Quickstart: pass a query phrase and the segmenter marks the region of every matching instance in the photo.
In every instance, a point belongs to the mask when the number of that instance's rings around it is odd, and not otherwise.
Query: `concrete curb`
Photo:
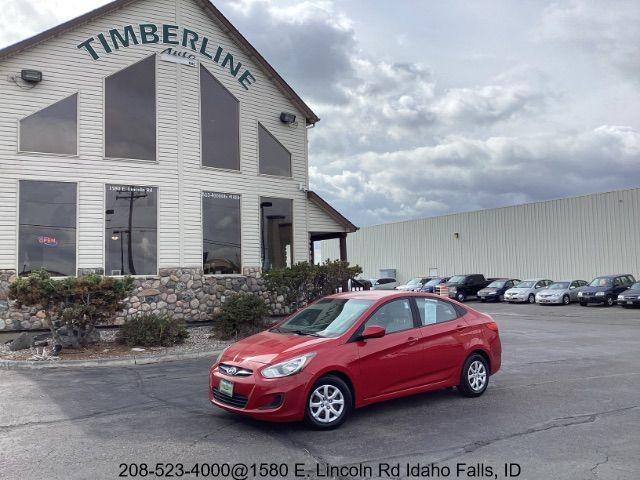
[[[127,358],[113,359],[79,360],[31,361],[33,360],[0,360],[0,369],[13,370],[33,370],[59,368],[88,368],[101,367],[122,366],[143,365],[211,357],[212,359],[223,351],[221,350],[213,350],[215,351],[203,352],[167,354],[158,356],[132,356]]]

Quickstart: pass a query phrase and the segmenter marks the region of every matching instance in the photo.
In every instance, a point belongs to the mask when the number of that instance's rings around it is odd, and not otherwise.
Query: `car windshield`
[[[628,288],[635,290],[640,290],[640,282],[638,282],[634,283],[631,287]]]
[[[411,286],[412,285],[416,285],[421,284],[422,280],[422,278],[418,277],[419,278],[414,278],[408,281],[407,284],[407,285]]]
[[[466,276],[462,275],[459,275],[451,277],[448,283],[454,284],[463,283],[466,278]]]
[[[604,287],[611,286],[612,284],[612,278],[608,277],[600,277],[593,279],[589,285],[591,286],[600,287]]]
[[[502,280],[498,280],[500,281],[495,281],[491,282],[488,286],[488,288],[501,288],[505,285],[506,281]]]
[[[441,279],[437,278],[438,279],[433,279],[429,281],[424,285],[428,286],[433,286],[438,284],[441,283]]]
[[[295,314],[280,325],[274,327],[271,331],[288,332],[325,337],[337,337],[349,329],[360,316],[365,311],[373,304],[373,300],[357,299],[323,299],[307,307]]]
[[[568,282],[556,282],[558,283],[554,283],[547,288],[550,289],[556,289],[563,290],[569,288],[570,283]]]
[[[533,281],[524,281],[517,284],[515,288],[532,288],[535,284],[537,282]]]

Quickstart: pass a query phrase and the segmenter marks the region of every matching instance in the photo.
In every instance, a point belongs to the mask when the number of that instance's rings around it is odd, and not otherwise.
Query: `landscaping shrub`
[[[189,335],[184,325],[180,323],[176,320],[164,315],[148,314],[144,314],[133,318],[121,326],[117,336],[118,341],[129,346],[139,346],[143,347],[162,346],[166,347],[175,345],[183,342]]]
[[[9,298],[15,302],[17,308],[25,307],[34,307],[45,312],[46,322],[52,333],[54,344],[63,347],[80,347],[96,341],[99,337],[95,325],[111,318],[122,309],[122,301],[130,295],[133,283],[131,278],[118,279],[96,275],[90,275],[79,277],[70,277],[59,280],[52,279],[49,273],[43,270],[34,272],[26,277],[19,277],[9,288]]]
[[[348,262],[326,260],[323,264],[313,265],[306,262],[302,262],[295,264],[290,267],[267,270],[263,275],[267,288],[271,291],[283,296],[286,305],[295,310],[319,298],[333,293],[344,283],[362,273],[362,269],[358,266],[349,266]]]
[[[214,319],[215,323],[213,330],[216,336],[221,339],[227,339],[252,334],[264,329],[264,319],[269,313],[268,307],[262,298],[252,294],[238,294],[229,299],[222,305],[220,313],[216,315]]]

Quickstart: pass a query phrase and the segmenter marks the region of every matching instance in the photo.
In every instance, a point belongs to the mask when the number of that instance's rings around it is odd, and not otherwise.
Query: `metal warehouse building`
[[[348,237],[349,262],[361,265],[365,277],[378,277],[381,269],[395,269],[398,280],[402,283],[416,276],[482,273],[491,277],[505,276],[517,278],[542,277],[558,280],[572,278],[589,280],[598,274],[621,273],[640,274],[640,188],[563,199],[366,227]],[[332,240],[321,243],[322,258],[337,258],[339,248]]]
[[[95,273],[136,276],[136,289],[118,323],[141,312],[166,313],[180,319],[207,320],[232,292],[249,291],[265,296],[275,314],[287,310],[262,289],[259,271],[312,259],[313,241],[344,237],[357,228],[314,193],[308,191],[307,130],[320,119],[248,41],[208,0],[116,0],[98,9],[0,51],[0,330],[43,327],[44,312],[17,310],[7,301],[8,284],[18,276],[43,268],[60,277]]]

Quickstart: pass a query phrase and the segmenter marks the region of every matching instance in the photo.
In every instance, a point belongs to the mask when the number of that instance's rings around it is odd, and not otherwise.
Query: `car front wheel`
[[[535,296],[534,294],[530,294],[528,298],[528,303],[533,304],[535,303]]]
[[[464,293],[460,292],[456,294],[456,300],[462,303],[463,302],[465,301],[466,297]]]
[[[615,302],[613,298],[614,297],[608,296],[606,299],[606,306],[613,306]]]
[[[332,375],[328,375],[318,380],[312,388],[308,398],[305,410],[305,421],[314,428],[328,430],[340,426],[351,412],[353,403],[351,391],[347,384],[339,377]]]
[[[473,354],[466,360],[461,373],[460,383],[457,388],[463,396],[470,397],[477,397],[483,394],[488,385],[489,379],[489,370],[487,362],[484,357],[478,354]]]
[[[570,297],[567,295],[566,294],[563,298],[563,304],[565,305],[569,305],[570,303]]]

